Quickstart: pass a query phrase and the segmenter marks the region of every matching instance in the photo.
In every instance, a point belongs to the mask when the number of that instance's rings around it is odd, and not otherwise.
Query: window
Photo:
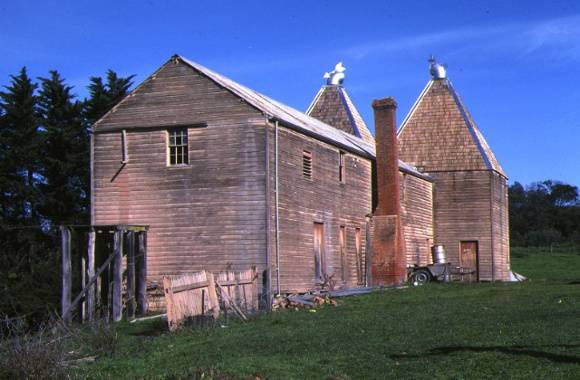
[[[311,152],[305,150],[304,149],[302,158],[303,160],[303,176],[308,179],[312,179],[312,156]]]
[[[346,170],[346,159],[345,161],[346,156],[345,152],[341,151],[339,153],[339,174],[338,172],[339,177],[339,181],[343,183],[345,182]]]
[[[121,133],[121,154],[122,158],[121,162],[124,164],[128,162],[127,147],[127,135],[126,130],[122,130]]]
[[[168,130],[168,163],[170,166],[181,165],[188,165],[188,132],[187,128],[176,129]]]

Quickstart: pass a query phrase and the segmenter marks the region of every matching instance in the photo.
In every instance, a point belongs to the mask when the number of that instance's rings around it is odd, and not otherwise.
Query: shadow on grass
[[[450,346],[446,347],[438,347],[430,350],[424,353],[412,355],[406,354],[400,354],[390,355],[391,359],[402,360],[400,359],[419,358],[430,356],[440,356],[454,353],[467,352],[479,353],[492,352],[497,352],[510,355],[519,356],[527,356],[536,358],[545,359],[558,363],[567,363],[580,364],[580,357],[578,356],[559,354],[536,350],[531,349],[526,346],[510,346],[512,347],[498,346],[481,347],[473,346]],[[551,345],[546,347],[559,348],[578,348],[580,345]]]

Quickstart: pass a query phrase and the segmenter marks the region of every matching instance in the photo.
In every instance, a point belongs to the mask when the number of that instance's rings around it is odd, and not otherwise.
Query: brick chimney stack
[[[396,114],[397,102],[391,97],[373,101],[372,106],[374,110],[376,143],[376,155],[378,195],[378,204],[374,215],[400,215],[400,196],[397,141],[396,126]]]
[[[372,101],[375,119],[377,185],[378,203],[373,218],[372,254],[371,263],[371,285],[390,285],[403,283],[406,279],[406,258],[401,216],[398,153],[396,127],[396,113],[397,103],[392,97]]]

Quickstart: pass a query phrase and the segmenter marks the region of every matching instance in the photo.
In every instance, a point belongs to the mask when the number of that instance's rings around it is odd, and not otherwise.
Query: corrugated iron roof
[[[365,156],[375,157],[374,146],[357,137],[350,135],[305,114],[301,112],[242,85],[197,63],[180,56],[178,57],[182,61],[220,85],[242,98],[248,103],[272,118],[276,119],[283,123],[308,133],[313,134],[327,140],[330,140],[348,149]]]

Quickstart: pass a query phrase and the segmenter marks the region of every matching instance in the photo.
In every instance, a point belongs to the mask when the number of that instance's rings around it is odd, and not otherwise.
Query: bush
[[[35,334],[22,330],[22,326],[17,323],[7,323],[6,333],[0,342],[0,379],[59,379],[70,378],[66,366],[66,351],[63,343],[66,333],[59,327],[52,327],[54,323],[44,323]]]
[[[114,324],[104,320],[97,320],[85,326],[82,326],[79,331],[79,343],[88,349],[92,355],[111,355],[115,353],[118,347],[119,341],[119,335]]]

